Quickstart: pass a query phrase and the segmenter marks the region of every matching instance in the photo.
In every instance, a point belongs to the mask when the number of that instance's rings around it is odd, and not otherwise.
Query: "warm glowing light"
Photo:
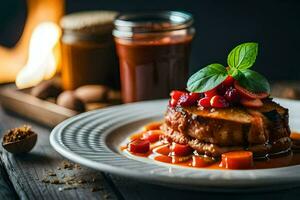
[[[57,66],[57,60],[55,59],[54,50],[55,46],[57,45],[61,34],[61,30],[55,23],[51,22],[43,22],[37,26],[34,30],[30,40],[29,51],[29,56],[27,62],[17,75],[16,80],[16,84],[19,89],[31,87],[36,85],[42,81],[42,80],[49,79],[54,76]]]

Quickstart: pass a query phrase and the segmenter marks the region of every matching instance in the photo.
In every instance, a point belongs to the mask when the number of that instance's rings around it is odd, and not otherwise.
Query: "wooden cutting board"
[[[78,114],[78,112],[59,106],[56,104],[49,101],[39,99],[29,94],[29,90],[18,90],[13,83],[9,85],[5,85],[0,88],[0,101],[4,109],[15,112],[20,115],[50,127],[54,127],[55,126],[66,119]]]

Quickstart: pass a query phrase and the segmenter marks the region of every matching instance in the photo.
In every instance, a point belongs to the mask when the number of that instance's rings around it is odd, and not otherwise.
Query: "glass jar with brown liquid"
[[[61,41],[62,45],[62,78],[63,88],[66,90],[73,90],[80,86],[90,84],[97,84],[106,85],[115,88],[119,88],[119,74],[118,59],[115,52],[115,46],[112,34],[114,17],[118,14],[113,11],[88,11],[86,12],[80,12],[64,16],[61,21],[61,26],[63,30],[63,35]]]
[[[125,103],[137,101],[164,98],[168,97],[171,90],[176,89],[185,89],[188,76],[188,69],[191,43],[195,32],[193,25],[193,19],[191,14],[183,12],[168,11],[162,12],[138,13],[120,14],[114,22],[115,26],[113,33],[119,58],[120,68],[121,82],[122,98]]]

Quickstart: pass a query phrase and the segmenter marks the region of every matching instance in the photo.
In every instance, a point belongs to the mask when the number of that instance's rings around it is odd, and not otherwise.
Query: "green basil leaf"
[[[229,67],[240,69],[240,70],[250,68],[254,63],[255,62],[258,50],[258,44],[256,43],[243,43],[234,48],[229,54],[227,60]]]
[[[187,90],[191,92],[205,92],[214,88],[225,80],[228,75],[226,69],[223,65],[215,63],[216,64],[211,64],[203,68],[194,74],[190,77],[187,83]]]
[[[240,76],[238,80],[241,86],[242,86],[248,90],[255,93],[265,92],[270,93],[270,85],[266,78],[260,74],[252,70],[248,69],[243,69],[245,70],[241,70],[242,74],[242,76]]]
[[[242,73],[239,69],[235,68],[229,68],[228,70],[228,74],[234,78],[234,79],[238,80],[240,77],[241,75],[242,77]]]

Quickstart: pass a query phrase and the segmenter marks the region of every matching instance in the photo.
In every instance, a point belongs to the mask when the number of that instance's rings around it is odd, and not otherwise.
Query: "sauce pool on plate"
[[[222,154],[221,158],[216,158],[200,155],[190,147],[187,145],[174,143],[169,140],[160,129],[161,122],[154,122],[143,127],[142,131],[131,136],[126,146],[121,146],[121,150],[128,154],[149,159],[155,161],[179,166],[196,168],[217,169],[264,169],[291,166],[300,164],[300,134],[296,133],[292,133],[290,136],[293,142],[292,150],[291,151],[276,155],[269,155],[263,158],[254,158],[251,151],[233,151]]]

